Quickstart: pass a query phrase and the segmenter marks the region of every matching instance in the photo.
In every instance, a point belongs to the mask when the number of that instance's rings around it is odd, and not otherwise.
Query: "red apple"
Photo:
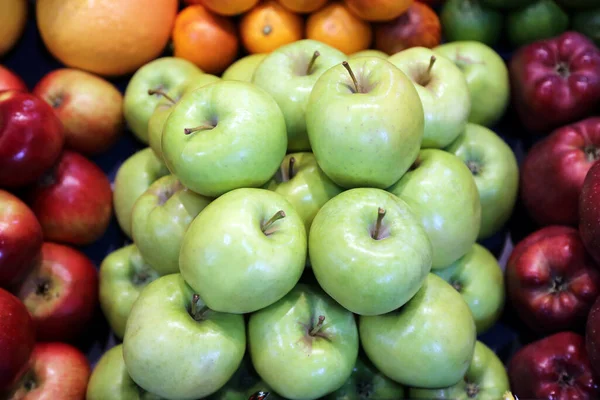
[[[38,97],[28,93],[12,90],[0,92],[0,187],[17,187],[34,183],[49,168],[56,162],[60,155],[64,142],[64,134],[62,125],[50,106]]]
[[[586,338],[586,348],[591,365],[597,379],[600,375],[600,297],[598,297],[592,307],[588,316],[586,327],[585,340]]]
[[[600,293],[600,272],[587,252],[575,228],[559,226],[550,226],[532,233],[516,245],[508,261],[506,269],[506,280],[508,296],[514,308],[522,321],[536,332],[547,333],[580,328],[584,326],[589,311],[596,298]]]
[[[600,163],[595,163],[589,170],[584,181],[579,200],[579,229],[581,237],[588,251],[599,266],[600,264]]]
[[[98,277],[97,270],[91,260],[79,251],[67,246],[53,243],[45,242],[42,247],[42,260],[29,274],[17,292],[18,296],[28,309],[33,318],[36,328],[36,333],[38,341],[69,341],[76,338],[87,326],[88,322],[92,319],[95,308],[98,302]]]
[[[17,197],[6,191],[0,189],[0,287],[11,287],[16,284],[27,274],[39,257],[43,239],[41,226],[31,209]]]
[[[91,374],[91,367],[84,354],[76,348],[67,344],[56,342],[52,343],[37,343],[29,362],[29,368],[17,387],[8,399],[12,400],[84,400],[86,396],[87,383]]]
[[[15,382],[23,374],[35,344],[35,331],[33,322],[27,310],[19,299],[5,290],[0,288],[0,394],[11,387]]]
[[[576,226],[579,220],[578,213],[579,198],[587,172],[600,157],[600,118],[594,117],[559,129],[533,146],[523,161],[521,172],[520,191],[524,206],[534,221],[541,226],[555,224]]]
[[[584,337],[572,332],[561,332],[532,343],[519,350],[509,362],[508,371],[512,393],[520,399],[587,400],[595,400],[600,398],[600,390],[592,375],[591,367],[586,353]]]
[[[104,79],[90,73],[74,69],[65,68],[50,72],[33,88],[33,93],[39,96],[52,106],[65,128],[66,147],[86,155],[92,155],[101,153],[109,149],[119,137],[124,128],[123,107],[123,98],[120,92],[110,83]]]
[[[518,114],[524,125],[531,131],[544,133],[568,123],[590,116],[600,105],[600,51],[589,38],[579,33],[567,32],[557,37],[532,43],[519,49],[510,61],[510,70],[513,100]]]
[[[23,80],[12,71],[5,67],[0,64],[0,91],[7,90],[11,90],[27,91],[27,87]]]
[[[109,180],[98,166],[81,155],[71,151],[65,150],[57,165],[46,174],[37,184],[30,193],[30,204],[42,227],[45,240],[80,245],[87,245],[99,239],[107,229],[112,213],[112,191]]]

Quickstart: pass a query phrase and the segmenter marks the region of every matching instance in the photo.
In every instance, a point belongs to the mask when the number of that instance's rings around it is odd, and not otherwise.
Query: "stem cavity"
[[[320,55],[320,53],[319,51],[315,51],[308,65],[306,73],[308,75],[312,74],[311,73],[311,71],[317,59]]]
[[[192,318],[196,321],[204,321],[211,310],[205,305],[201,306],[199,305],[200,297],[197,293],[192,296],[192,300],[190,314]]]
[[[286,215],[284,211],[280,210],[274,214],[268,221],[261,226],[261,229],[264,234],[268,236],[274,232],[274,229],[271,229],[273,224],[277,221],[284,218]]]
[[[294,166],[296,161],[294,157],[290,157],[288,167],[288,176],[290,180],[295,176]]]
[[[323,327],[325,319],[325,316],[321,315],[318,317],[318,321],[316,325],[310,330],[309,335],[314,337],[315,336],[320,332]]]
[[[163,97],[167,100],[173,104],[177,103],[176,102],[173,98],[168,95],[167,93],[160,89],[149,89],[148,92],[149,95],[158,95]]]
[[[348,72],[353,82],[354,86],[355,93],[361,93],[361,88],[357,79],[348,62],[344,61],[342,64],[344,67]]]

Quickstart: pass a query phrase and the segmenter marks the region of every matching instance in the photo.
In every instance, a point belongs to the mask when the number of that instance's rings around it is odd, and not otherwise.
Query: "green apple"
[[[432,50],[424,47],[413,47],[400,52],[390,57],[388,61],[400,69],[411,79],[422,102],[425,118],[423,138],[421,148],[442,148],[452,143],[460,133],[464,131],[471,108],[469,89],[463,72],[450,60],[442,56],[435,56]]]
[[[119,344],[106,351],[95,366],[90,377],[87,388],[86,400],[162,400],[161,398],[144,390],[135,383],[130,377],[126,369],[123,357],[123,346]]]
[[[250,54],[238,60],[232,64],[223,72],[222,77],[223,80],[235,80],[239,81],[252,82],[253,75],[260,63],[269,55],[265,53],[260,54]]]
[[[322,74],[334,65],[342,63],[346,57],[342,52],[326,44],[309,39],[305,39],[285,45],[270,53],[258,67],[254,73],[253,82],[273,96],[284,114],[288,137],[288,151],[307,151],[311,149],[308,137],[306,123],[306,112],[308,100],[314,85]]]
[[[240,400],[288,400],[283,398],[273,391],[265,382],[261,380],[245,392],[245,398]],[[265,397],[266,393],[268,395]]]
[[[557,0],[557,2],[567,9],[572,10],[590,10],[598,7],[598,0]]]
[[[592,40],[593,40],[596,46],[600,46],[600,4],[596,8],[588,10],[578,10],[572,13],[572,28],[576,31],[582,33]]]
[[[248,324],[249,349],[253,365],[262,379],[281,396],[291,399],[317,399],[341,387],[351,375],[358,355],[359,342],[357,328],[354,315],[343,308],[318,288],[299,284],[281,300],[251,315]]]
[[[404,389],[402,386],[388,378],[376,369],[367,359],[363,359],[363,357],[359,356],[352,372],[351,376],[342,387],[329,395],[325,396],[323,400],[398,400],[404,398]]]
[[[478,237],[479,240],[487,239],[499,231],[506,223],[512,214],[518,194],[519,174],[519,167],[514,153],[509,145],[501,138],[488,128],[476,124],[468,123],[466,130],[445,150],[458,156],[467,166],[472,174],[478,189],[481,205],[481,224]]]
[[[212,400],[248,400],[249,396],[248,392],[254,390],[256,386],[260,383],[260,379],[253,370],[250,358],[245,356],[238,369],[229,381],[218,391],[209,397]],[[271,396],[267,399],[272,400],[274,396]]]
[[[395,183],[406,172],[417,156],[423,137],[424,118],[423,107],[417,91],[409,78],[394,65],[383,59],[375,57],[360,57],[333,67],[320,76],[310,96],[306,114],[308,133],[313,152],[321,169],[337,184],[345,188],[370,187],[384,189]]]
[[[360,316],[359,321],[359,332],[362,346],[367,356],[379,371],[395,381],[406,386],[426,388],[436,388],[452,386],[462,379],[470,364],[473,355],[476,339],[476,328],[468,306],[458,292],[442,279],[433,274],[429,274],[423,286],[405,306],[393,312],[377,316]]]
[[[134,206],[132,216],[132,228],[133,238],[143,258],[161,275],[165,275],[179,272],[179,254],[184,235],[190,224],[196,217],[213,199],[195,193],[183,186],[173,174],[161,178],[152,184],[146,192],[139,197]]]
[[[489,7],[501,10],[512,10],[522,8],[527,6],[531,4],[537,0],[481,0],[483,4]],[[568,0],[571,1],[573,0]]]
[[[302,219],[305,225],[306,231],[308,233],[313,220],[320,208],[329,200],[342,192],[341,188],[331,181],[319,167],[313,154],[305,152],[303,153],[296,153],[287,155],[284,159],[280,169],[273,179],[267,184],[266,188],[282,195],[291,203]]]
[[[481,205],[477,188],[475,181],[470,171],[460,158],[450,153],[436,149],[425,149],[420,152],[418,158],[412,168],[394,185],[387,190],[408,203],[423,225],[433,247],[432,268],[437,269],[446,267],[466,254],[475,242],[477,238],[481,221]],[[314,260],[311,255],[311,260],[314,265]]]
[[[179,259],[180,271],[185,280],[202,298],[212,310],[237,314],[253,312],[268,306],[279,300],[294,287],[299,280],[305,267],[307,248],[307,237],[303,221],[294,208],[282,195],[265,189],[243,188],[226,193],[209,204],[191,224],[184,236]]]
[[[476,41],[458,41],[440,45],[433,50],[437,54],[449,58],[463,71],[468,85],[471,98],[471,111],[469,117],[469,122],[487,126],[491,126],[498,122],[504,114],[508,106],[510,97],[509,74],[508,69],[503,59],[491,47]]]
[[[114,211],[119,225],[123,232],[130,238],[132,237],[132,228],[131,224],[133,207],[138,198],[147,190],[152,183],[161,177],[169,174],[167,167],[156,157],[151,148],[148,147],[133,154],[123,162],[119,168],[114,179],[113,194],[113,201]]]
[[[148,122],[156,106],[162,97],[160,93],[149,96],[149,90],[158,91],[169,94],[173,89],[198,76],[203,73],[195,64],[182,58],[168,57],[162,57],[146,64],[137,70],[130,80],[125,90],[123,108],[124,116],[129,127],[137,138],[143,143],[148,144]]]
[[[472,361],[463,379],[456,384],[450,387],[441,389],[430,389],[410,388],[409,393],[409,399],[419,399],[436,400],[440,399],[465,400],[495,400],[502,399],[505,394],[509,389],[509,379],[505,368],[503,364],[493,351],[480,341],[477,341],[475,347]]]
[[[180,274],[172,274],[161,277],[149,284],[142,292],[134,304],[127,324],[123,344],[123,355],[128,373],[137,384],[146,390],[167,399],[198,399],[214,393],[224,386],[234,374],[242,361],[246,347],[246,339],[244,319],[242,315],[221,313],[208,309],[203,302],[184,281]]]
[[[102,262],[99,269],[99,302],[104,315],[114,333],[119,339],[123,338],[127,321],[133,304],[145,286],[159,277],[159,274],[146,263],[135,245],[129,245],[109,253]]]
[[[490,46],[496,45],[501,37],[504,17],[502,12],[496,9],[490,8],[482,4],[480,0],[447,0],[442,7],[440,18],[442,25],[445,39],[449,42],[468,40],[478,41]]]
[[[165,123],[174,106],[181,98],[186,93],[220,80],[220,78],[210,74],[201,74],[193,79],[171,90],[169,94],[164,93],[161,99],[154,110],[148,122],[148,131],[149,145],[160,160],[163,161],[162,148],[162,134]]]
[[[520,47],[539,40],[551,38],[560,34],[567,30],[569,26],[569,16],[554,0],[537,0],[537,1],[523,8],[511,11],[508,15],[506,23],[507,36],[511,44],[516,47]]]
[[[162,150],[168,168],[178,177],[182,184],[195,192],[210,197],[217,197],[233,189],[244,187],[261,187],[276,173],[285,155],[287,146],[287,137],[284,117],[275,100],[266,92],[253,84],[237,81],[222,81],[188,92],[172,110],[165,124],[162,140]]]
[[[314,219],[309,236],[309,250],[312,269],[319,284],[334,300],[353,313],[361,315],[377,315],[389,312],[402,306],[419,290],[431,268],[433,251],[428,237],[419,220],[406,203],[397,197],[381,189],[367,188],[357,188],[343,192],[325,204]]]
[[[376,57],[384,59],[388,59],[389,55],[383,51],[371,49],[367,49],[369,50],[363,50],[349,55],[349,59],[351,59],[361,57]]]
[[[459,260],[446,268],[433,272],[445,280],[461,294],[472,312],[478,334],[482,334],[494,325],[501,315],[505,300],[505,292],[503,271],[495,257],[484,247],[478,244],[474,244],[471,250]]]

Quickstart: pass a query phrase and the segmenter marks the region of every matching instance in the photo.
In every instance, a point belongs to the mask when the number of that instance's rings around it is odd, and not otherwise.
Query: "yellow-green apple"
[[[350,377],[357,359],[359,344],[358,332],[354,315],[342,307],[318,288],[299,284],[281,300],[251,315],[248,324],[249,348],[252,362],[257,372],[267,385],[284,398],[297,399],[317,399],[340,388]]]
[[[378,57],[384,59],[388,59],[389,55],[383,51],[371,49],[367,49],[369,50],[363,50],[349,55],[349,59],[351,59],[361,57]]]
[[[420,290],[404,307],[387,314],[376,316],[359,316],[359,331],[362,347],[368,357],[378,370],[395,381],[406,386],[432,389],[451,386],[459,382],[464,376],[472,360],[476,339],[476,327],[468,305],[457,291],[441,278],[433,274],[429,274]]]
[[[288,154],[284,159],[278,172],[266,186],[267,189],[274,191],[282,195],[291,203],[302,219],[305,225],[306,231],[308,233],[313,220],[320,208],[329,200],[342,192],[342,189],[332,182],[319,167],[313,154],[308,152]]]
[[[331,67],[344,61],[345,55],[338,50],[324,43],[309,39],[304,39],[283,46],[269,54],[257,68],[253,77],[252,82],[265,90],[275,99],[282,111],[285,118],[288,138],[288,151],[292,152],[303,151],[310,151],[311,147],[308,136],[307,129],[306,112],[310,94],[320,76]]]
[[[123,343],[123,354],[127,371],[133,380],[145,390],[168,399],[192,400],[208,396],[220,389],[233,375],[242,361],[246,347],[246,338],[244,317],[240,315],[216,312],[207,308],[204,302],[185,282],[180,274],[171,274],[159,278],[147,285],[133,305],[126,327]]]
[[[471,108],[471,101],[468,86],[464,74],[452,61],[443,56],[437,55],[430,49],[422,47],[413,47],[395,54],[387,59],[410,78],[413,83],[423,105],[425,120],[422,148],[444,148],[455,140],[458,135],[464,131]]]
[[[49,170],[45,174],[28,193],[28,202],[36,215],[42,227],[45,240],[79,245],[85,245],[93,243],[103,235],[107,229],[112,215],[112,200],[113,194],[110,182],[100,167],[80,154],[69,150],[65,150],[56,164]]]
[[[151,268],[144,260],[135,245],[129,245],[113,251],[106,256],[100,265],[99,274],[99,302],[104,315],[112,331],[119,339],[123,338],[127,321],[133,304],[145,286],[159,277],[158,273]]]
[[[128,237],[132,237],[131,228],[132,212],[134,204],[137,200],[150,186],[155,181],[161,177],[169,174],[169,171],[163,163],[156,157],[151,148],[148,147],[135,153],[126,159],[121,165],[118,170],[114,181],[113,200],[115,216],[121,229]]]
[[[130,80],[125,90],[123,107],[124,117],[129,127],[136,137],[144,144],[148,144],[148,122],[156,106],[162,97],[162,93],[170,94],[172,90],[203,73],[195,64],[182,58],[168,57],[162,57],[148,63],[137,70]],[[159,91],[154,95],[148,96],[148,90]]]
[[[132,214],[132,233],[134,242],[144,260],[156,271],[161,275],[165,275],[179,272],[179,255],[184,235],[193,219],[213,200],[193,192],[182,185],[175,175],[169,175],[159,179],[150,186],[146,192],[139,197],[134,206]]]
[[[35,264],[39,258],[43,240],[42,229],[34,213],[23,201],[8,191],[0,190],[0,287],[11,288],[18,284]]]
[[[0,91],[9,90],[14,90],[27,91],[28,89],[24,81],[12,70],[0,64]]]
[[[238,81],[222,81],[188,92],[172,110],[165,124],[162,140],[163,157],[169,170],[178,177],[182,184],[197,193],[211,197],[217,197],[231,190],[244,187],[261,187],[276,173],[285,155],[287,146],[287,137],[284,116],[274,99],[262,89],[250,83]]]
[[[504,394],[509,390],[509,378],[503,363],[494,352],[482,342],[477,341],[475,347],[473,358],[463,380],[461,380],[456,384],[447,388],[437,389],[428,389],[412,388],[408,390],[409,398],[415,400],[419,399],[430,400],[445,399],[466,400],[470,399],[481,400],[494,400],[501,399]]]
[[[444,279],[461,294],[472,312],[478,334],[485,332],[497,322],[502,312],[505,300],[504,274],[498,262],[491,252],[479,244],[474,244],[469,252],[457,261],[444,269],[434,271],[434,273]]]
[[[239,81],[252,82],[254,73],[259,65],[265,58],[269,54],[265,53],[258,53],[256,54],[251,54],[241,58],[229,66],[223,73],[221,77],[224,80],[235,80]]]
[[[95,155],[106,151],[116,143],[124,128],[123,105],[123,96],[114,85],[102,78],[88,72],[70,68],[62,68],[53,71],[44,76],[35,87],[32,92],[47,102],[54,110],[64,127],[66,147],[86,155]]]
[[[394,195],[383,190],[371,188],[356,188],[343,192],[325,204],[317,214],[312,224],[309,236],[309,250],[312,269],[319,284],[334,300],[353,313],[361,315],[377,315],[390,312],[404,305],[419,290],[431,268],[433,250],[426,232],[417,217],[406,203]]]
[[[475,41],[457,41],[443,44],[433,49],[436,54],[449,58],[463,71],[468,85],[471,99],[471,110],[468,120],[470,122],[486,126],[493,126],[502,118],[508,106],[510,97],[509,73],[505,62],[497,52],[485,44]]]
[[[457,260],[469,251],[477,238],[481,221],[481,205],[477,187],[474,179],[470,171],[460,158],[447,152],[436,149],[425,149],[420,152],[418,157],[411,169],[394,185],[387,190],[398,196],[408,204],[419,218],[429,237],[433,250],[432,269],[444,268]]]
[[[481,204],[481,221],[478,239],[483,240],[492,236],[504,226],[512,214],[517,198],[519,182],[519,167],[514,153],[510,146],[498,135],[486,127],[468,122],[465,131],[445,150],[458,156],[467,166],[471,172],[478,190]]]
[[[247,352],[244,358],[238,369],[229,381],[217,392],[210,396],[210,400],[248,400],[250,395],[259,390],[256,390],[257,385],[261,384],[259,377],[253,369],[249,355]],[[275,393],[270,393],[268,400],[272,400],[276,398]]]
[[[299,280],[305,267],[307,248],[307,237],[303,221],[292,205],[280,194],[265,189],[244,188],[231,191],[213,201],[190,224],[183,238],[179,260],[181,274],[188,284],[198,293],[209,308],[216,311],[239,314],[257,311],[279,300],[294,287]]]
[[[423,138],[424,116],[421,100],[411,80],[399,69],[384,59],[373,57],[359,57],[334,66],[321,75],[312,90],[306,110],[307,128],[312,150],[320,167],[337,184],[345,188],[366,187],[385,189],[399,180],[416,158]]]

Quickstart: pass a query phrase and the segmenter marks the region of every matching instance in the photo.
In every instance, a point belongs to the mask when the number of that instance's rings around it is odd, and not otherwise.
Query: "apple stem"
[[[210,311],[210,310],[207,306],[203,306],[199,309],[198,303],[200,299],[200,297],[198,294],[194,294],[192,298],[191,312],[190,313],[192,317],[195,321],[201,321],[205,320],[207,315]]]
[[[468,161],[466,164],[470,171],[471,171],[472,175],[477,176],[481,171],[481,169],[478,163],[474,161]]]
[[[436,58],[433,54],[430,59],[430,61],[427,71],[428,76],[430,74],[433,67],[437,59]]]
[[[289,179],[292,179],[295,175],[294,167],[295,161],[296,161],[294,157],[290,157],[288,167],[288,175]]]
[[[275,222],[285,217],[286,215],[284,211],[280,210],[274,214],[266,223],[262,225],[261,229],[265,235],[269,235],[269,234],[273,233],[273,231],[269,229]]]
[[[373,238],[375,239],[379,239],[379,235],[380,235],[382,221],[386,214],[385,210],[381,208],[378,208],[378,214],[375,229],[373,234]]]
[[[203,124],[193,128],[185,128],[184,131],[185,135],[188,135],[192,133],[204,130],[209,130],[214,128],[214,126],[207,124]]]
[[[308,65],[307,70],[307,75],[309,75],[317,59],[320,55],[320,53],[319,51],[315,51]]]
[[[356,93],[360,93],[361,91],[361,89],[358,81],[348,62],[346,61],[345,60],[342,64],[344,67],[348,72],[354,84],[355,92]]]
[[[159,95],[163,97],[167,100],[173,104],[177,103],[176,102],[173,98],[170,97],[167,93],[160,89],[149,89],[148,92],[149,95]]]
[[[321,315],[318,317],[318,321],[317,324],[313,327],[309,333],[310,336],[316,336],[323,327],[325,319],[325,316]]]

